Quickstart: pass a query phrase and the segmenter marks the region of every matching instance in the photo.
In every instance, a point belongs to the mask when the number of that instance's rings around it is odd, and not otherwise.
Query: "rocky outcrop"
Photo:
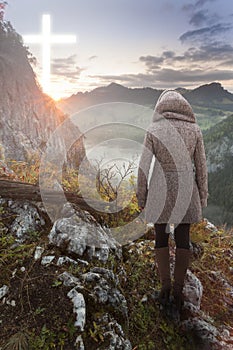
[[[14,235],[16,239],[16,242],[22,242],[26,240],[28,236],[41,230],[45,225],[45,220],[43,216],[37,207],[33,204],[28,201],[15,201],[4,199],[0,197],[1,219],[8,218],[7,222],[4,226],[4,229],[2,228],[4,232]]]
[[[77,209],[75,212],[68,202],[63,209],[64,216],[55,222],[49,236],[49,242],[61,248],[65,247],[68,252],[80,256],[87,255],[89,259],[96,258],[104,262],[108,260],[110,251],[113,251],[119,258],[121,255],[121,251],[119,243],[111,236],[110,230],[104,228],[88,213]]]
[[[24,160],[35,151],[40,153],[44,151],[48,140],[54,131],[60,124],[68,117],[56,107],[54,101],[48,96],[42,93],[30,64],[31,57],[27,49],[23,46],[21,37],[15,31],[12,27],[9,22],[0,22],[0,126],[0,144],[7,159]],[[75,162],[79,161],[84,158],[85,152],[81,137],[79,140],[80,132],[78,128],[69,121],[64,129],[60,139],[57,138],[55,147],[62,150],[68,142],[69,138],[75,135],[75,140],[80,141],[75,146],[72,152],[72,159],[76,158]]]
[[[202,310],[203,285],[197,275],[189,270],[186,278],[184,291],[185,297],[184,309],[179,320],[173,314],[165,315],[160,309],[156,299],[157,287],[153,287],[152,277],[158,280],[154,262],[154,240],[141,239],[124,246],[123,250],[110,234],[109,230],[98,223],[90,214],[68,204],[63,208],[62,215],[51,227],[46,226],[43,210],[35,203],[27,201],[16,201],[3,199],[0,203],[0,243],[1,260],[0,291],[0,347],[20,336],[27,343],[30,349],[40,349],[37,344],[65,344],[64,349],[89,350],[132,350],[137,344],[129,330],[132,329],[131,323],[140,324],[146,338],[150,336],[149,324],[140,323],[150,312],[158,323],[156,333],[161,329],[161,335],[165,340],[158,349],[164,348],[168,338],[172,336],[172,331],[166,323],[169,317],[170,326],[175,328],[174,341],[178,340],[178,333],[189,335],[189,341],[201,350],[230,350],[233,342],[232,329],[230,325],[217,323]],[[232,308],[232,287],[230,281],[219,271],[206,271],[206,278],[215,280],[224,291],[224,301],[226,309]],[[200,259],[204,252],[197,244],[192,244],[193,259]],[[218,229],[205,220],[205,227],[213,237],[218,233]],[[141,314],[132,313],[132,300],[138,303]],[[171,246],[171,262],[174,269],[175,250]],[[143,275],[148,285],[139,285]],[[232,255],[230,248],[225,254]],[[44,236],[38,233],[45,230]],[[148,265],[143,264],[148,258]],[[36,334],[32,329],[36,328]]]
[[[59,304],[61,309],[65,304],[69,305],[69,319],[73,310],[74,319],[72,327],[74,328],[75,338],[71,349],[97,349],[94,344],[99,341],[102,345],[98,349],[131,350],[132,346],[125,333],[127,329],[128,312],[127,301],[121,289],[117,272],[106,265],[111,259],[120,262],[122,253],[121,248],[111,235],[109,230],[101,226],[90,214],[79,209],[72,209],[71,205],[67,203],[62,212],[64,216],[57,220],[50,231],[48,246],[42,245],[36,245],[27,266],[22,266],[18,271],[17,267],[11,276],[11,285],[0,284],[0,293],[1,313],[0,322],[6,327],[6,315],[13,312],[15,316],[20,308],[19,295],[14,292],[17,288],[12,288],[17,282],[16,274],[30,274],[34,268],[37,275],[42,268],[43,276],[53,275],[54,282],[52,286],[52,310]],[[23,244],[28,240],[36,240],[36,232],[43,230],[45,224],[43,213],[36,204],[25,201],[21,202],[2,199],[0,203],[1,211],[1,222],[4,222],[4,232],[14,236],[16,245]],[[52,285],[46,285],[45,280],[38,284],[32,295],[29,291],[30,306],[37,310],[42,310],[50,307],[45,300],[46,307],[42,306],[42,295],[46,295]],[[56,300],[55,296],[57,287],[64,289],[64,300]],[[35,284],[33,281],[30,288],[35,288]],[[53,314],[47,317],[53,318]]]

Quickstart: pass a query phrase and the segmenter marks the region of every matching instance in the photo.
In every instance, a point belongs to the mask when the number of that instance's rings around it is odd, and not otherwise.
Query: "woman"
[[[162,287],[159,294],[159,301],[164,305],[170,300],[171,284],[168,241],[170,222],[175,225],[174,233],[176,248],[173,291],[173,299],[176,307],[179,312],[183,303],[182,291],[190,257],[190,241],[189,232],[191,223],[199,222],[202,218],[202,208],[207,206],[208,186],[206,159],[202,133],[190,105],[181,94],[173,90],[165,90],[160,96],[156,105],[152,123],[147,130],[144,141],[144,147],[139,164],[137,190],[137,195],[139,207],[145,210],[146,221],[155,223],[156,240],[155,253]],[[155,156],[153,170],[148,187],[149,171],[153,156]]]

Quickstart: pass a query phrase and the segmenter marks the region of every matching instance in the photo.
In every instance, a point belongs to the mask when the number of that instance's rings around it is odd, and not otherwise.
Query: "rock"
[[[64,272],[58,276],[58,279],[62,281],[65,286],[72,287],[77,286],[82,289],[83,288],[84,288],[81,284],[79,279],[66,271]]]
[[[142,303],[146,303],[148,301],[148,297],[145,293],[140,301]]]
[[[74,306],[73,309],[74,313],[76,313],[76,317],[75,326],[79,328],[81,330],[79,331],[84,331],[84,328],[86,320],[86,309],[85,300],[83,294],[79,293],[74,287],[67,295],[72,301]]]
[[[108,305],[110,307],[116,312],[121,314],[126,320],[128,317],[128,311],[127,304],[126,300],[124,296],[116,287],[119,283],[118,278],[114,275],[113,271],[104,268],[96,267],[81,276],[85,284],[86,287],[92,291],[91,293],[97,303]],[[91,283],[91,286],[87,285]]]
[[[41,265],[47,265],[51,264],[51,263],[55,258],[55,256],[44,256],[41,261]]]
[[[39,260],[41,257],[44,251],[44,248],[43,248],[39,246],[37,246],[34,253],[34,257],[35,261]]]
[[[198,317],[194,317],[187,320],[183,321],[181,325],[182,325],[183,329],[192,333],[197,346],[201,349],[206,350],[232,350],[233,338],[231,335],[233,329],[230,327],[228,330],[227,326],[223,326],[218,329],[209,322],[205,320]]]
[[[124,333],[120,324],[107,313],[98,319],[97,324],[101,329],[104,342],[104,346],[102,346],[101,345],[101,350],[132,350],[132,346],[129,340],[126,338]],[[100,349],[100,348],[97,348],[97,350]]]
[[[75,349],[78,350],[85,350],[85,349],[82,337],[83,336],[79,335],[76,340],[75,343]]]
[[[14,278],[18,270],[16,267],[12,272],[12,278]],[[23,272],[22,270],[22,266],[20,270]]]
[[[95,267],[90,269],[91,272],[100,274],[104,276],[104,278],[112,282],[116,285],[120,284],[119,283],[118,277],[112,272],[114,271],[101,267]]]
[[[12,301],[8,300],[7,299],[6,304],[11,306],[14,307],[16,306],[16,301],[14,300],[10,300]]]
[[[128,318],[128,311],[126,299],[117,287],[120,284],[118,278],[112,270],[97,266],[92,268],[87,273],[80,274],[76,277],[66,271],[59,275],[58,279],[62,281],[65,286],[72,287],[74,288],[67,294],[74,304],[74,312],[77,314],[75,324],[81,331],[84,331],[86,314],[93,313],[93,310],[107,310],[107,313],[100,312],[101,316],[97,317],[96,323],[101,335],[103,335],[104,345],[102,349],[128,350],[132,349],[131,344],[125,337],[121,324],[118,323],[121,318],[125,324]],[[84,349],[84,343],[82,338],[80,335],[76,341],[75,345],[77,349]],[[120,318],[117,322],[111,313]],[[85,300],[89,300],[86,305]]]
[[[33,232],[40,231],[43,226],[45,226],[45,222],[39,211],[37,207],[28,201],[19,201],[15,200],[15,201],[3,199],[0,199],[0,204],[4,207],[5,215],[9,212],[12,219],[8,225],[8,228],[11,233],[16,236],[17,241],[22,242],[26,240],[32,231]]]
[[[75,214],[71,215],[72,216],[58,219],[54,224],[49,236],[49,242],[63,249],[68,251],[68,253],[74,253],[82,257],[86,252],[89,260],[96,258],[101,261],[106,262],[108,259],[110,251],[113,251],[117,256],[121,256],[121,249],[118,243],[111,235],[109,230],[102,227],[90,214],[80,210],[76,210]]]
[[[63,257],[59,257],[57,262],[57,266],[59,266],[63,265],[67,263],[71,264],[76,265],[79,263],[73,259],[70,258],[66,256],[61,256]]]
[[[196,310],[200,310],[201,302],[203,291],[203,287],[199,279],[189,270],[188,269],[186,279],[183,291],[186,302],[187,301],[192,304],[195,308]]]
[[[226,279],[224,275],[219,271],[211,271],[208,273],[208,277],[211,279],[216,281],[217,279],[218,284],[222,286],[223,287],[225,291],[223,296],[223,300],[224,300],[226,306],[229,307],[233,308],[233,288],[230,284]]]
[[[209,323],[204,320],[197,317],[196,317],[188,319],[182,322],[182,327],[187,331],[191,331],[194,335],[198,344],[208,346],[213,346],[218,343],[217,337],[219,333],[216,327],[215,327]],[[213,348],[206,348],[209,349],[215,349]]]
[[[206,228],[213,232],[217,232],[218,230],[216,226],[210,222],[205,218],[204,220],[205,222]]]
[[[196,259],[200,259],[201,257],[204,253],[204,249],[202,245],[203,244],[191,242],[190,245],[191,247],[190,248],[192,256],[192,258]]]
[[[211,324],[211,321],[207,321],[207,317],[203,314],[203,318],[197,317],[193,317],[186,320],[181,323],[181,325],[186,331],[190,331],[193,335],[197,345],[199,349],[214,350],[232,350],[233,338],[232,333],[233,335],[233,328],[225,325],[221,326],[217,328]]]
[[[99,274],[91,272],[88,272],[84,274],[83,273],[82,277],[85,283],[86,282],[98,282],[101,278]]]
[[[88,261],[76,258],[76,261],[82,265],[87,266],[89,265]]]
[[[60,266],[66,264],[71,264],[76,265],[80,264],[86,266],[90,265],[89,264],[87,261],[83,260],[77,258],[76,260],[70,258],[66,256],[63,256],[58,258],[57,265]]]
[[[75,210],[72,204],[68,202],[69,203],[64,204],[64,205],[61,212],[61,217],[64,218],[68,218],[75,214]]]
[[[233,328],[229,326],[223,325],[225,326],[220,327],[219,334],[220,332],[220,339],[219,344],[220,344],[222,349],[227,350],[232,350],[233,346]]]
[[[1,299],[6,295],[7,295],[9,291],[9,287],[7,285],[3,285],[0,289],[0,299]]]

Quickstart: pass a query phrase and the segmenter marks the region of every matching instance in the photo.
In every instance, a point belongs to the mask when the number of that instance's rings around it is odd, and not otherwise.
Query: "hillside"
[[[128,88],[116,83],[111,83],[110,85],[97,88],[89,92],[79,92],[66,99],[63,99],[57,102],[57,106],[66,113],[73,114],[88,107],[99,104],[113,102],[123,102],[146,106],[153,110],[156,102],[162,90],[150,88]],[[219,122],[229,115],[233,110],[233,95],[222,87],[220,83],[211,83],[199,87],[193,90],[189,90],[182,88],[177,88],[177,90],[184,95],[191,104],[196,115],[199,124],[202,129],[203,130],[207,129]],[[148,114],[148,118],[143,121],[143,127],[149,124],[151,120],[151,115]],[[131,123],[130,117],[128,120],[126,115],[125,118],[125,122]]]
[[[67,117],[64,113],[57,108],[53,100],[49,97],[42,93],[30,64],[33,58],[28,51],[22,44],[22,38],[15,31],[9,22],[0,21],[0,121],[1,125],[0,132],[0,141],[2,157],[13,160],[25,160],[35,152],[40,154],[46,148],[46,143],[54,131]],[[67,132],[80,134],[78,128],[73,125],[70,128],[67,122],[67,130],[63,132],[62,139],[58,140],[54,146],[58,149],[62,148],[67,142],[65,136]],[[81,140],[75,152],[77,158],[81,159],[86,154]]]
[[[186,92],[184,95],[191,104],[196,106],[209,107],[224,110],[233,111],[233,94],[232,94],[223,88],[220,83],[215,82],[213,83],[204,85],[197,88],[191,91]]]
[[[233,224],[233,181],[232,183],[233,175],[233,114],[228,117],[208,130],[204,132],[204,137],[207,159],[209,174],[209,191],[210,193],[208,214],[215,217],[215,222],[219,222]]]
[[[231,263],[233,257],[232,248],[232,232],[215,227],[205,220],[191,227],[192,249],[192,259],[185,283],[184,293],[185,301],[180,320],[170,311],[161,308],[156,297],[160,286],[157,267],[154,260],[154,232],[148,232],[142,237],[121,247],[105,226],[101,226],[90,214],[68,203],[63,207],[63,215],[52,225],[39,205],[25,200],[14,200],[10,198],[0,200],[0,316],[0,348],[6,350],[16,349],[27,350],[98,350],[210,350],[231,350],[233,341],[232,316],[232,299],[233,283]],[[174,266],[174,243],[171,239],[170,249],[172,266]],[[142,227],[144,233],[146,228]]]

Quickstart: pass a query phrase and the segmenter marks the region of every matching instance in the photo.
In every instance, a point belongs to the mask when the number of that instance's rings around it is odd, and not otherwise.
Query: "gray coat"
[[[192,223],[199,222],[202,218],[202,208],[207,206],[208,188],[208,178],[205,152],[202,133],[198,125],[194,114],[190,105],[181,94],[173,90],[165,90],[160,96],[155,107],[155,111],[153,117],[153,121],[146,132],[143,149],[138,169],[137,192],[138,204],[145,209],[145,217],[147,222],[160,223]],[[152,175],[150,169],[153,162],[153,168]]]

